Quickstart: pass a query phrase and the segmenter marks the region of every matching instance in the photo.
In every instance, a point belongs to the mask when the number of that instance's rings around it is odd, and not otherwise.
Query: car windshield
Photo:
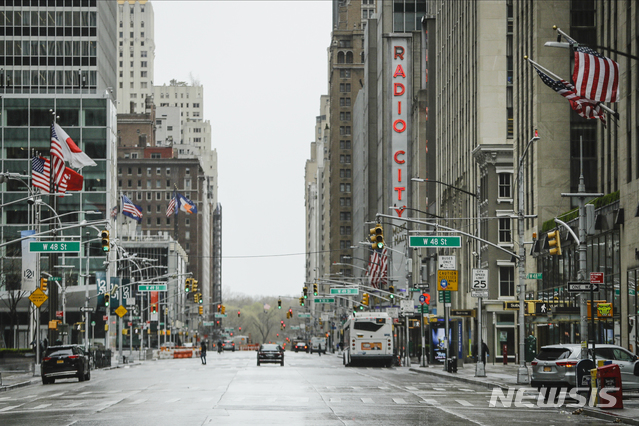
[[[68,347],[66,348],[51,348],[47,349],[46,356],[53,357],[68,356],[73,355],[73,353],[72,348]]]
[[[539,360],[546,360],[550,361],[564,359],[568,358],[570,356],[571,352],[569,348],[542,348],[540,352],[536,357]]]
[[[266,345],[262,345],[262,351],[279,351],[279,347],[277,345],[273,344],[264,344]]]

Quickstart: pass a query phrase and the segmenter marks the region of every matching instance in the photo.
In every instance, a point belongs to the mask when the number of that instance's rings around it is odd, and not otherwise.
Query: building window
[[[507,267],[500,267],[499,272],[499,281],[500,297],[511,297],[515,295],[514,290],[515,285],[514,276],[514,267],[509,266]]]
[[[190,176],[190,168],[186,168],[185,171],[185,175]]]
[[[340,83],[340,92],[345,93],[350,92],[351,90],[351,84],[349,83]]]
[[[141,77],[143,78],[147,78],[148,74],[148,72],[146,71],[141,71]]]
[[[498,173],[499,187],[499,198],[512,198],[512,173]]]
[[[343,121],[351,121],[351,112],[345,111],[341,112],[340,113],[340,120]]]
[[[340,143],[340,149],[351,149],[351,141],[349,140],[341,140]]]
[[[151,201],[152,199],[152,194],[149,192],[147,192],[146,195],[146,199],[147,201]]]
[[[157,168],[156,169],[156,175],[161,175],[161,168],[159,167]]]
[[[352,176],[352,174],[351,169],[340,169],[340,178],[351,178]]]
[[[351,198],[349,197],[343,197],[341,198],[340,199],[340,207],[350,207],[351,205]]]
[[[349,193],[351,192],[351,184],[349,183],[341,183],[340,186],[340,192],[344,192]]]
[[[351,98],[340,98],[340,107],[350,107],[351,105]]]
[[[345,221],[350,221],[351,219],[351,212],[340,212],[340,220]]]
[[[161,192],[157,192],[154,194],[156,194],[155,198],[157,201],[161,201],[162,197],[162,193]]]
[[[141,67],[145,68],[146,66],[147,68],[147,61],[141,61]]]
[[[157,226],[161,226],[161,217],[156,217],[156,224]]]
[[[511,218],[499,218],[499,243],[512,243]]]
[[[351,227],[349,226],[340,226],[340,235],[350,235],[351,233]]]
[[[351,76],[351,70],[349,69],[342,69],[344,70],[340,70],[340,78],[350,78]]]

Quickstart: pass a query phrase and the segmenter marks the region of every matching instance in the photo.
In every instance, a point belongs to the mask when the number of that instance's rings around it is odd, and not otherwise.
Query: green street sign
[[[434,236],[430,237],[410,236],[409,239],[409,247],[438,247],[461,248],[461,236]]]
[[[61,277],[57,277],[53,276],[48,278],[48,281],[61,281],[62,279]]]
[[[309,313],[298,313],[298,318],[310,318],[311,316],[311,314]]]
[[[215,313],[215,318],[226,318],[228,315],[227,314]]]
[[[60,241],[50,242],[35,242],[31,241],[29,245],[29,251],[32,252],[80,252],[80,242],[64,242]]]
[[[138,291],[142,292],[155,291],[167,291],[167,287],[169,287],[165,284],[158,284],[156,285],[138,285]]]
[[[203,326],[215,326],[215,322],[211,321],[203,321]]]
[[[333,295],[358,295],[359,293],[359,289],[357,288],[331,288],[330,290],[330,294]]]
[[[438,299],[439,303],[451,303],[451,291],[438,291]]]
[[[335,299],[333,298],[315,298],[314,301],[314,303],[334,303],[335,301]]]
[[[429,312],[429,305],[425,304],[421,305],[421,313],[426,314],[430,313]]]
[[[543,279],[542,276],[544,274],[540,273],[528,273],[526,277],[526,279],[530,279],[541,280]]]

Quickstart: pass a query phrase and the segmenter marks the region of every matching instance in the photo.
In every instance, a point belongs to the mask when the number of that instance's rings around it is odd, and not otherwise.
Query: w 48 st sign
[[[488,269],[472,269],[472,276],[471,295],[474,297],[480,297],[484,298],[488,297]]]

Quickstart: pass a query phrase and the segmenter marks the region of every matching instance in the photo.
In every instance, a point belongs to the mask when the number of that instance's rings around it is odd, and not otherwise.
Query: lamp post
[[[518,166],[518,228],[519,250],[519,313],[518,317],[519,327],[519,358],[520,366],[518,370],[517,379],[517,384],[528,384],[530,381],[525,359],[525,317],[524,313],[525,299],[525,267],[526,259],[524,243],[524,189],[523,180],[524,176],[523,163],[528,152],[530,145],[535,141],[540,140],[536,129],[535,134],[529,141],[519,159]]]

